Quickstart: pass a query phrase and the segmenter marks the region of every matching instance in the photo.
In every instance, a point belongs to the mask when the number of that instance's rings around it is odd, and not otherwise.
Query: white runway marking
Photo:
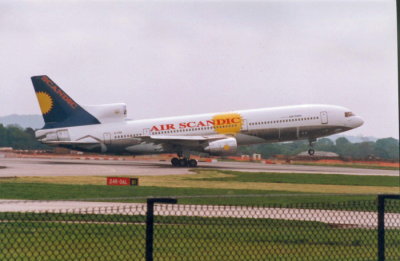
[[[342,228],[377,228],[377,212],[333,210],[311,209],[287,208],[254,207],[238,206],[224,206],[202,205],[167,205],[159,204],[155,206],[155,215],[162,216],[214,217],[233,218],[270,219],[305,221],[313,221],[336,225]],[[136,203],[89,202],[79,201],[33,201],[11,200],[0,200],[0,212],[30,212],[41,213],[45,212],[56,213],[102,214],[139,215],[146,215],[146,204]],[[386,228],[396,229],[400,229],[400,213],[385,213]]]

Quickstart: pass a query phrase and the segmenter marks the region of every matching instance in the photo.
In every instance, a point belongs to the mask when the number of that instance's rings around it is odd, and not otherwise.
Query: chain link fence
[[[60,208],[54,211],[46,209],[28,212],[13,212],[9,211],[0,213],[0,260],[232,260],[378,260],[378,201],[359,201],[340,204],[300,204],[289,206],[268,205],[255,207],[239,206],[186,205],[173,204],[174,200],[164,200],[150,199],[147,204],[120,204],[114,207],[101,207],[86,209],[68,210]],[[400,260],[400,199],[386,199],[384,229],[385,233],[384,260]]]

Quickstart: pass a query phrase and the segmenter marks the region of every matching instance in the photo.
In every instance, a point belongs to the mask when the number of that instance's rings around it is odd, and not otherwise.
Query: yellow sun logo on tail
[[[46,114],[50,112],[53,107],[53,101],[50,95],[44,92],[38,92],[36,93],[39,103],[42,114]]]

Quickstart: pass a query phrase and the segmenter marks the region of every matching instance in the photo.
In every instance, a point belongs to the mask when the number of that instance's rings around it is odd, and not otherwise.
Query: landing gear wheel
[[[311,148],[308,150],[308,154],[311,156],[313,156],[315,152],[315,150]]]
[[[178,158],[172,158],[171,160],[171,164],[176,167],[180,166],[180,162]]]
[[[191,167],[197,167],[197,161],[193,159],[190,159],[188,162],[188,166]]]
[[[182,167],[186,167],[188,164],[188,160],[185,158],[181,159],[179,159],[179,166]]]

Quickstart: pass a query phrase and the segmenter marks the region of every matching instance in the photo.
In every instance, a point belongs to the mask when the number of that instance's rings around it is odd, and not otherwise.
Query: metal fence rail
[[[147,204],[128,204],[115,207],[93,208],[89,209],[25,212],[0,212],[0,260],[232,260],[383,260],[378,248],[378,223],[378,201],[359,201],[340,204],[301,204],[283,207],[272,205],[252,207],[236,206],[180,205],[169,199],[150,199]],[[386,198],[384,210],[384,260],[400,260],[400,200]]]

